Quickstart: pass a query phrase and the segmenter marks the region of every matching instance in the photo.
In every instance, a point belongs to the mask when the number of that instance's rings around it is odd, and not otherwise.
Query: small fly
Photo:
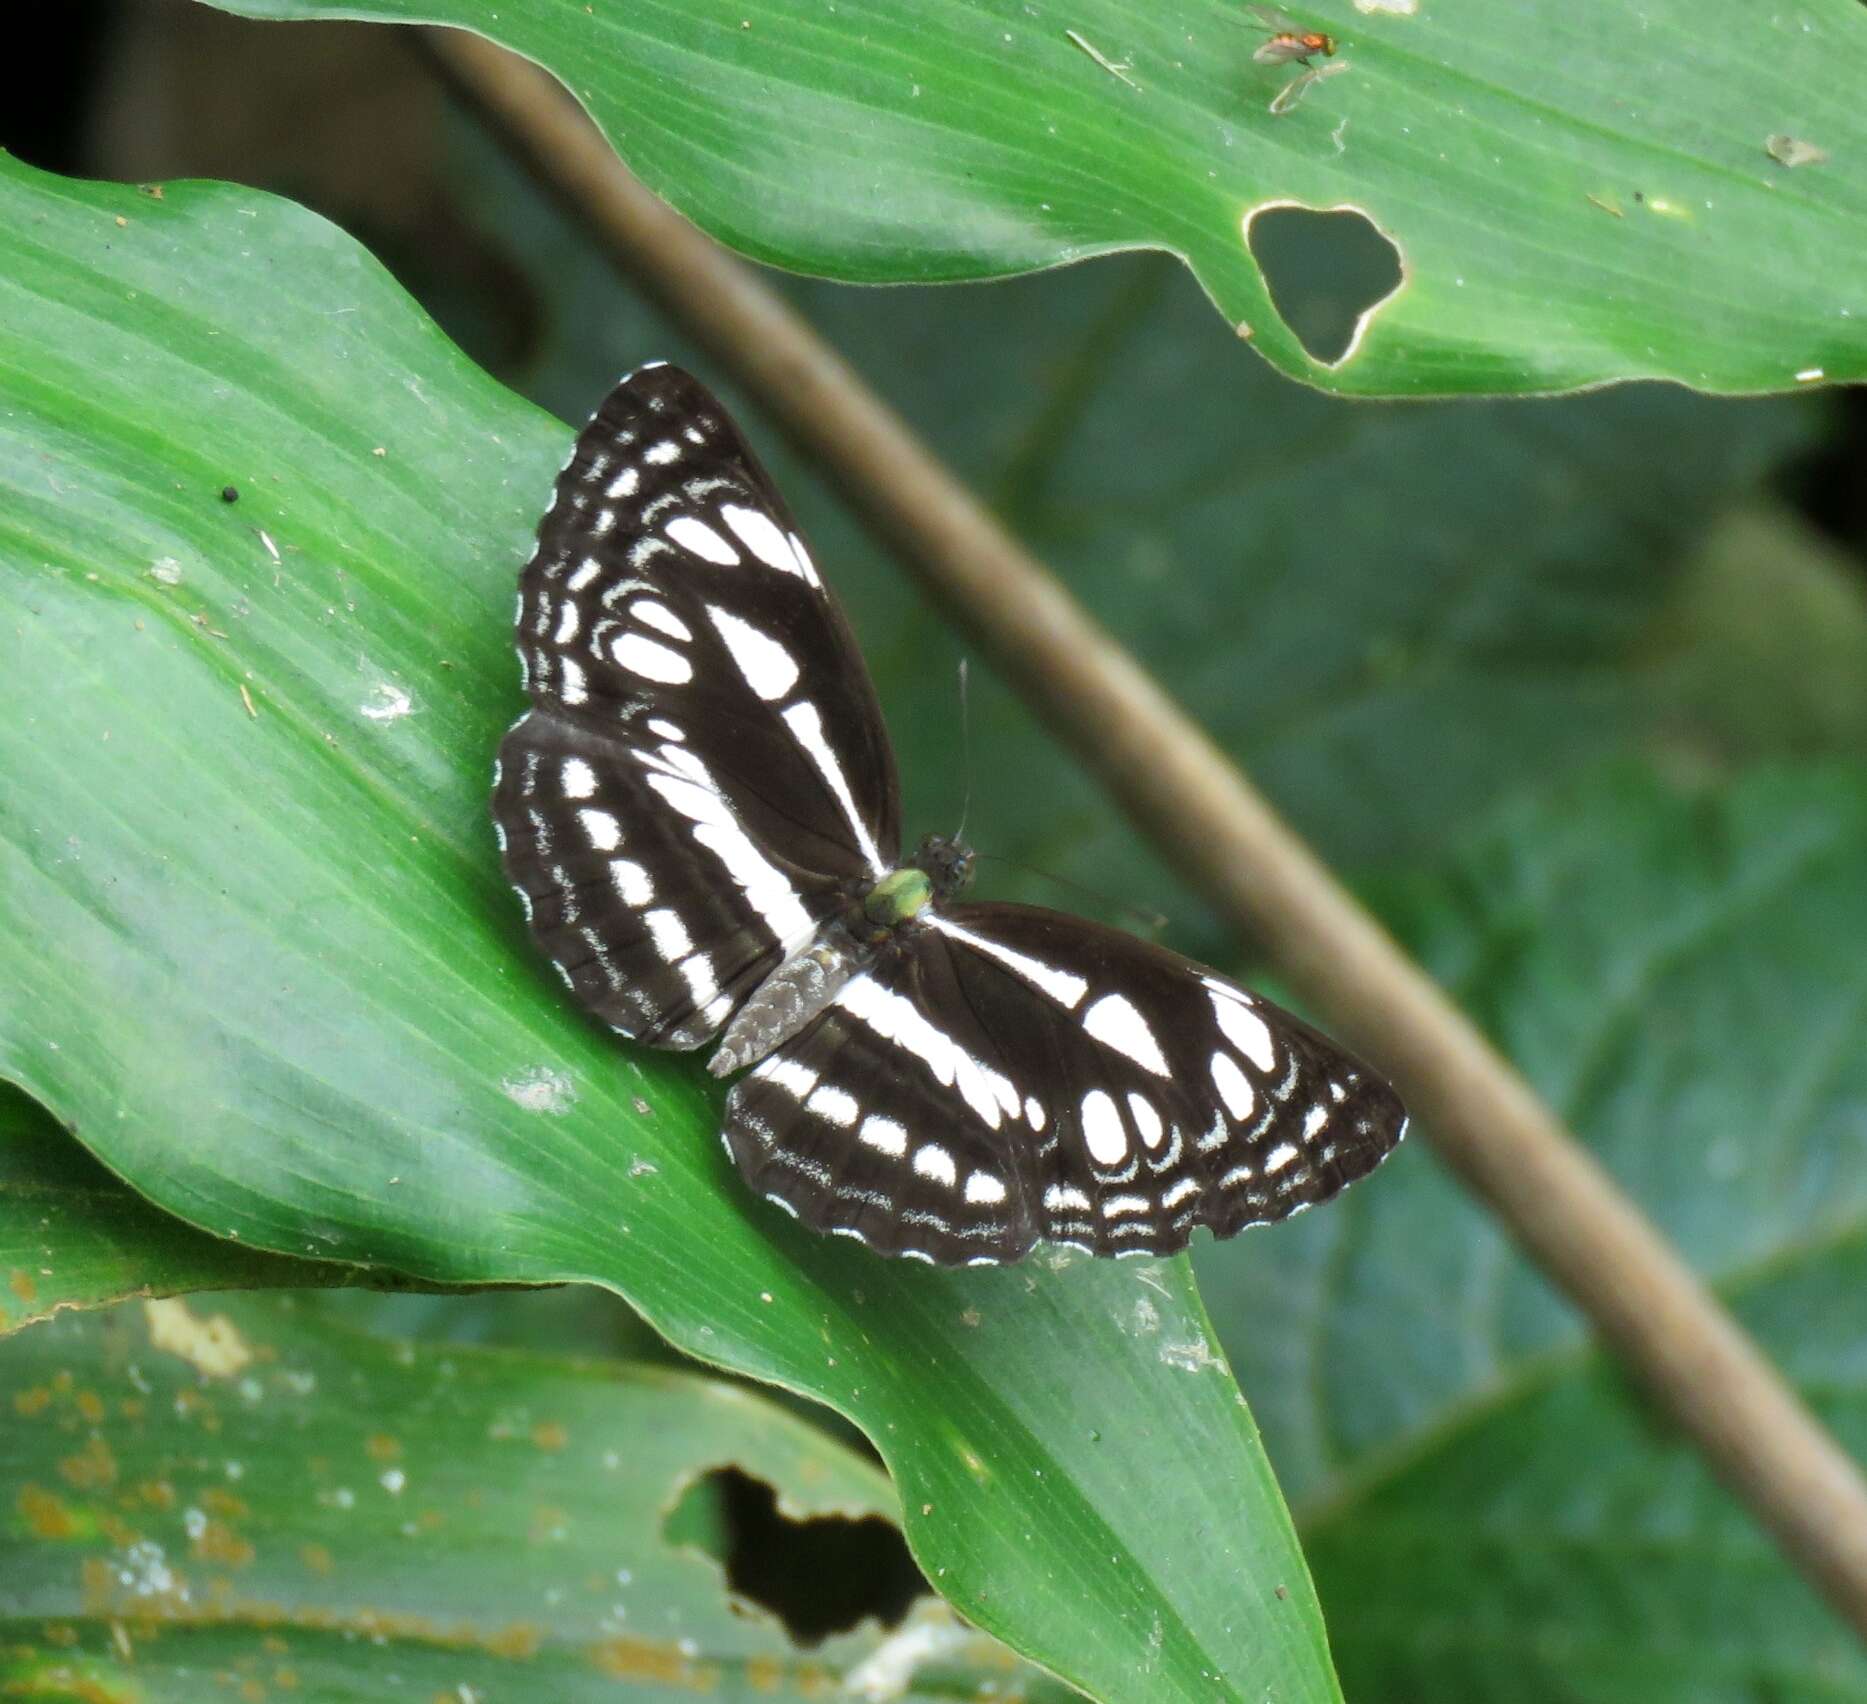
[[[1254,51],[1253,59],[1256,63],[1279,65],[1295,63],[1310,67],[1312,56],[1332,57],[1337,51],[1337,38],[1323,32],[1307,30],[1276,8],[1267,5],[1250,4],[1245,8],[1273,34]]]

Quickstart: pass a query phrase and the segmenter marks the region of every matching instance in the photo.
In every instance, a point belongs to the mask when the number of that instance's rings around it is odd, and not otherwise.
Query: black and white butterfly
[[[970,851],[931,835],[903,865],[895,763],[874,690],[849,630],[777,492],[715,397],[684,371],[657,363],[624,378],[574,444],[520,585],[517,638],[532,707],[503,739],[493,802],[507,872],[524,902],[533,936],[581,1003],[628,1039],[691,1050],[723,1034],[713,1073],[750,1068],[728,1094],[723,1139],[749,1184],[817,1229],[850,1234],[880,1252],[954,1264],[1017,1260],[1042,1239],[1109,1255],[1179,1251],[1200,1224],[1223,1236],[1324,1200],[1374,1167],[1403,1135],[1406,1114],[1387,1083],[1304,1023],[1184,957],[1083,919],[1023,905],[951,902],[970,874]]]

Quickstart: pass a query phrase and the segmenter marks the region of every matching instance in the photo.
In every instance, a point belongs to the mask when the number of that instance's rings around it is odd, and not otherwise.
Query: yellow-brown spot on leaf
[[[79,1525],[69,1508],[56,1494],[29,1482],[18,1495],[15,1506],[33,1537],[48,1540],[63,1540],[77,1536]]]
[[[141,1541],[143,1534],[113,1511],[103,1511],[98,1514],[97,1527],[110,1544],[119,1548],[126,1548]]]
[[[37,1300],[37,1286],[31,1274],[23,1269],[12,1269],[9,1274],[9,1288],[17,1299],[29,1306]]]
[[[95,1393],[87,1390],[79,1392],[76,1399],[76,1405],[81,1418],[94,1425],[102,1422],[107,1412],[103,1400]]]
[[[288,1667],[281,1667],[274,1670],[272,1677],[272,1684],[282,1691],[291,1691],[297,1689],[299,1682],[296,1672]]]
[[[23,1417],[35,1417],[45,1411],[52,1402],[52,1391],[44,1386],[34,1386],[14,1394],[13,1403],[15,1411]]]
[[[68,1483],[81,1490],[103,1490],[115,1483],[119,1469],[114,1457],[99,1435],[93,1435],[80,1451],[61,1459],[58,1470]]]
[[[598,1642],[591,1650],[592,1661],[601,1672],[618,1680],[643,1681],[699,1689],[696,1664],[672,1643],[625,1637],[615,1637]]]
[[[399,1460],[404,1450],[398,1440],[385,1434],[374,1434],[365,1441],[365,1449],[373,1460],[385,1463]]]
[[[485,1648],[493,1655],[515,1659],[528,1659],[536,1655],[542,1643],[540,1632],[536,1626],[524,1623],[517,1623],[488,1635],[484,1642]]]
[[[250,1513],[249,1505],[241,1498],[219,1487],[210,1486],[201,1492],[199,1500],[201,1505],[209,1514],[228,1520],[247,1518]]]
[[[747,1684],[753,1691],[775,1693],[783,1684],[783,1668],[775,1658],[764,1656],[752,1656],[745,1661],[744,1673]]]
[[[264,1687],[257,1679],[248,1678],[240,1685],[240,1696],[245,1704],[264,1704],[267,1695]]]
[[[208,1519],[192,1542],[193,1553],[200,1560],[235,1567],[245,1567],[254,1560],[255,1552],[251,1543],[240,1536],[225,1522]]]
[[[541,1450],[554,1451],[562,1450],[568,1442],[567,1429],[559,1422],[539,1422],[531,1429],[531,1439],[535,1446]]]
[[[308,1570],[321,1575],[330,1575],[334,1569],[334,1560],[328,1548],[321,1543],[309,1542],[300,1547],[299,1558]]]
[[[145,1301],[144,1312],[152,1348],[178,1356],[208,1378],[228,1378],[241,1371],[253,1358],[253,1352],[226,1314],[217,1314],[205,1320],[199,1319],[182,1299],[174,1298]]]
[[[69,1647],[78,1641],[78,1633],[76,1628],[66,1623],[53,1623],[45,1625],[42,1629],[42,1635],[48,1643],[61,1647]]]

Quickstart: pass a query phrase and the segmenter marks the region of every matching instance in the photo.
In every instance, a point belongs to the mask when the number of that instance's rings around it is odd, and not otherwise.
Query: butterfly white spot
[[[664,529],[667,537],[703,560],[722,566],[733,566],[740,562],[739,554],[728,541],[709,525],[690,515],[683,515],[671,520]]]
[[[1268,1073],[1276,1067],[1276,1049],[1268,1028],[1250,1007],[1244,993],[1206,977],[1204,983],[1210,993],[1215,1015],[1221,1030],[1239,1051],[1261,1070]]]
[[[566,598],[559,607],[559,620],[557,629],[553,637],[553,642],[559,645],[566,645],[575,639],[580,625],[580,616],[576,601]]]
[[[611,860],[609,867],[611,882],[619,898],[627,905],[638,908],[649,903],[653,897],[653,885],[646,869],[638,863],[624,859]]]
[[[783,531],[764,512],[736,504],[723,504],[719,510],[722,520],[756,558],[770,568],[794,575],[798,573],[798,568]]]
[[[796,659],[782,644],[720,607],[708,605],[708,614],[740,671],[757,696],[768,703],[783,698],[796,686],[800,671]]]
[[[1328,1085],[1328,1091],[1333,1102],[1339,1105],[1345,1100],[1347,1092],[1346,1086],[1341,1081],[1331,1081]]]
[[[675,612],[656,600],[643,598],[629,604],[626,613],[642,624],[655,629],[664,635],[683,642],[691,642],[693,636],[690,628]]]
[[[1164,1133],[1163,1121],[1154,1105],[1139,1093],[1131,1091],[1126,1098],[1132,1120],[1145,1146],[1150,1150],[1157,1149],[1161,1145]]]
[[[717,856],[726,872],[777,939],[789,949],[813,936],[816,920],[806,911],[787,878],[769,862],[743,829],[713,784],[710,774],[698,758],[675,747],[664,747],[646,761],[661,772],[649,776],[649,786],[673,809],[694,825],[694,840]],[[675,755],[688,759],[681,773],[672,766]]]
[[[866,822],[857,810],[846,778],[825,736],[820,714],[814,704],[807,702],[790,706],[781,713],[782,719],[808,755],[841,807],[869,867],[878,878],[887,873],[887,866],[882,859]]]
[[[594,771],[587,761],[578,757],[571,757],[564,762],[561,772],[561,784],[564,797],[571,799],[584,799],[593,796],[596,790],[597,779]]]
[[[1305,1113],[1303,1129],[1303,1136],[1306,1141],[1312,1141],[1328,1122],[1330,1114],[1328,1108],[1320,1104],[1314,1104]]]
[[[1126,1157],[1128,1150],[1127,1136],[1115,1103],[1104,1091],[1098,1089],[1090,1091],[1083,1097],[1080,1114],[1085,1140],[1092,1157],[1102,1166],[1116,1166]]]
[[[1242,1122],[1250,1118],[1256,1103],[1255,1090],[1235,1060],[1223,1050],[1216,1050],[1212,1055],[1210,1069],[1215,1086],[1227,1111],[1233,1119]]]
[[[934,1026],[909,998],[881,987],[870,975],[854,977],[838,994],[834,1004],[884,1040],[891,1042],[921,1061],[940,1085],[956,1087],[963,1100],[980,1120],[996,1131],[1005,1118],[1016,1116],[1020,1101],[1008,1080],[960,1047],[948,1034]]]
[[[809,553],[799,535],[794,532],[788,536],[799,574],[813,587],[820,586],[821,582]]]
[[[1033,1097],[1026,1097],[1024,1104],[1024,1116],[1033,1131],[1043,1131],[1047,1121],[1046,1109]]]
[[[818,1081],[817,1073],[794,1060],[778,1054],[768,1056],[757,1068],[753,1074],[756,1079],[779,1088],[801,1103],[808,1097]]]
[[[663,907],[645,913],[644,921],[658,954],[665,960],[671,962],[678,961],[692,951],[692,941],[682,920],[673,910]]]
[[[684,742],[686,735],[678,725],[664,719],[655,718],[648,721],[645,726],[659,738],[676,742]]]
[[[1082,1022],[1087,1033],[1158,1076],[1167,1077],[1169,1070],[1156,1038],[1140,1012],[1126,996],[1111,992],[1099,998],[1085,1012]]]
[[[1101,1212],[1106,1217],[1144,1215],[1150,1211],[1151,1203],[1143,1196],[1126,1194],[1105,1197],[1101,1203]]]
[[[586,556],[571,576],[566,582],[566,589],[573,593],[581,592],[604,572],[602,563],[595,556]]]
[[[861,1110],[854,1097],[842,1089],[827,1084],[819,1087],[807,1102],[807,1110],[842,1128],[854,1128]]]
[[[666,646],[637,634],[627,634],[612,646],[612,655],[617,664],[646,679],[668,684],[685,684],[693,678],[693,668],[688,659]]]
[[[639,487],[640,479],[639,468],[629,465],[622,470],[606,489],[605,495],[612,499],[625,499],[633,496]]]
[[[565,704],[573,706],[581,705],[587,701],[588,696],[585,676],[581,666],[570,657],[561,657],[557,664],[559,672],[558,685],[559,694]]]
[[[613,529],[616,517],[614,509],[604,508],[597,511],[591,523],[591,529],[594,535],[601,537]]]
[[[893,1158],[902,1158],[906,1153],[907,1133],[904,1127],[896,1121],[877,1115],[871,1115],[864,1119],[858,1133],[858,1140],[867,1146]]]
[[[680,458],[682,451],[679,443],[672,440],[664,440],[648,447],[642,454],[642,460],[651,465],[662,466],[672,464]]]
[[[949,1187],[955,1185],[957,1174],[952,1154],[945,1148],[937,1144],[930,1143],[922,1146],[916,1151],[913,1164],[914,1170],[918,1175]]]
[[[1266,1156],[1264,1164],[1266,1172],[1276,1172],[1285,1169],[1298,1158],[1298,1149],[1292,1144],[1286,1142],[1278,1145]]]
[[[585,808],[576,813],[592,848],[598,851],[611,851],[620,845],[622,837],[620,823],[616,816],[609,811],[593,808]]]
[[[1162,1208],[1171,1209],[1200,1192],[1201,1186],[1197,1178],[1187,1177],[1179,1180],[1163,1193],[1161,1201]]]
[[[1087,1211],[1091,1205],[1090,1198],[1081,1190],[1073,1186],[1053,1184],[1047,1187],[1044,1196],[1044,1207],[1051,1211],[1070,1210]]]
[[[1003,1181],[995,1175],[982,1171],[974,1171],[968,1177],[965,1190],[965,1200],[970,1205],[996,1205],[1004,1202],[1008,1194]]]
[[[952,919],[934,914],[926,920],[943,935],[963,943],[1003,964],[1067,1009],[1073,1009],[1087,992],[1087,981],[956,924]]]
[[[1255,1178],[1257,1174],[1250,1164],[1241,1164],[1224,1173],[1219,1180],[1219,1188],[1230,1189]]]

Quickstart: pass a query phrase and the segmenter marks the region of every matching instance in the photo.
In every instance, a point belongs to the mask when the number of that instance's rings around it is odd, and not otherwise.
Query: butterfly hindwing
[[[1038,1239],[1077,1244],[1100,1254],[1176,1252],[1201,1224],[1222,1236],[1325,1200],[1379,1163],[1404,1132],[1405,1112],[1384,1080],[1288,1013],[1176,954],[1076,917],[1026,906],[968,905],[916,920],[810,1029],[742,1080],[729,1103],[726,1139],[750,1179],[819,1229],[845,1230],[888,1252],[914,1252],[942,1264],[1019,1258]]]
[[[509,876],[526,900],[534,936],[583,1003],[627,1036],[665,1046],[694,1047],[710,1037],[756,983],[860,888],[895,863],[900,809],[892,754],[867,670],[781,499],[711,393],[677,368],[656,365],[623,380],[576,442],[521,580],[517,633],[532,707],[503,740],[493,808]]]

